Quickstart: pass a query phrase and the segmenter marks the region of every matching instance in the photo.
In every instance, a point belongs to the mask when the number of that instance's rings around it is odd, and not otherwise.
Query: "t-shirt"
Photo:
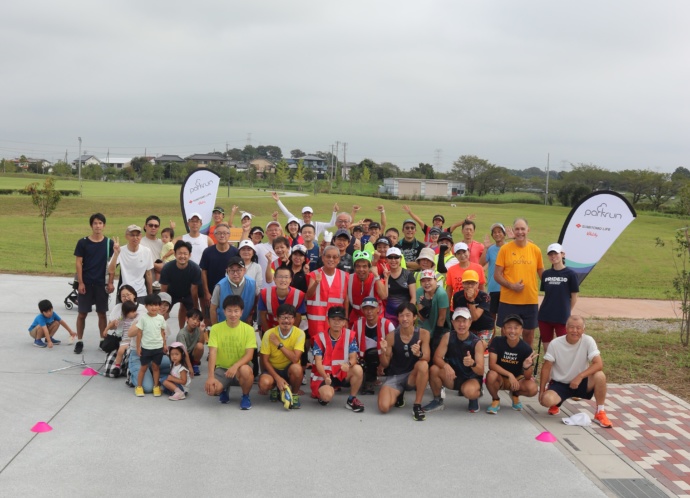
[[[220,252],[217,246],[215,245],[206,248],[203,252],[199,265],[201,269],[206,271],[209,290],[213,290],[216,284],[225,277],[227,269],[227,264],[231,257],[239,256],[237,248],[231,245],[228,250],[224,252]]]
[[[252,326],[240,321],[236,327],[231,328],[226,321],[212,325],[208,343],[209,348],[217,348],[216,366],[222,368],[229,369],[246,354],[246,349],[256,349],[257,346],[255,332]]]
[[[558,337],[550,343],[547,351],[544,356],[544,360],[552,362],[551,378],[557,382],[570,383],[575,377],[588,368],[590,363],[595,357],[601,355],[594,339],[584,333],[576,344],[571,344],[567,342],[567,336]]]
[[[388,297],[386,303],[386,309],[385,311],[387,315],[397,315],[397,308],[404,302],[408,302],[411,300],[409,286],[415,284],[414,274],[408,270],[404,269],[396,280],[391,274],[388,279]]]
[[[478,291],[477,296],[475,296],[474,301],[478,307],[484,311],[478,320],[472,322],[470,326],[470,331],[475,332],[494,329],[494,319],[490,313],[490,297],[485,291]],[[453,310],[459,307],[464,307],[471,308],[467,305],[467,301],[463,290],[453,295]]]
[[[159,255],[162,250],[163,244],[162,240],[157,238],[155,239],[151,239],[147,238],[143,232],[142,237],[139,245],[146,247],[150,250],[153,255]]]
[[[512,240],[500,248],[495,265],[503,267],[503,277],[511,283],[516,283],[522,280],[525,287],[520,293],[501,286],[500,302],[516,305],[538,304],[538,270],[544,269],[541,251],[538,246],[530,242],[524,247],[520,247]]]
[[[93,285],[96,284],[105,286],[106,282],[106,274],[108,262],[113,253],[114,242],[111,239],[105,238],[99,242],[94,242],[86,236],[78,241],[74,252],[74,256],[82,258],[82,279],[85,284]]]
[[[135,290],[138,296],[145,296],[147,292],[145,276],[146,272],[153,269],[154,265],[154,259],[149,249],[140,245],[138,246],[136,251],[131,251],[125,244],[120,250],[117,261],[120,266],[120,279],[122,283],[132,286]]]
[[[306,315],[306,299],[303,295],[303,298],[296,310],[300,315]],[[267,311],[267,305],[262,297],[260,296],[258,301],[257,308],[258,311]],[[283,298],[277,297],[278,303],[279,306],[285,303],[287,297]],[[275,294],[277,290],[273,289],[273,293]],[[334,278],[335,274],[331,277]],[[328,277],[327,275],[324,276]]]
[[[317,265],[320,258],[320,250],[319,246],[315,243],[311,249],[307,249],[307,253],[306,256],[309,261],[309,268],[311,272],[317,269]]]
[[[483,252],[484,252],[485,248],[483,244],[473,240],[467,244],[469,248],[469,252],[470,254],[469,259],[471,262],[479,264],[480,259]]]
[[[176,341],[184,344],[188,354],[191,354],[196,345],[200,341],[201,335],[201,331],[199,327],[190,332],[186,324],[178,333],[176,337]]]
[[[421,318],[420,315],[419,327],[428,330],[432,338],[438,320],[439,310],[444,308],[448,309],[449,305],[449,301],[447,293],[444,288],[438,286],[431,300],[430,311],[427,318]],[[424,296],[424,289],[420,287],[416,289],[417,303],[420,304]],[[449,314],[446,312],[446,322],[444,326],[449,323]]]
[[[170,372],[170,376],[172,376],[177,378],[181,378],[182,372],[187,372],[187,382],[183,385],[185,388],[189,386],[191,382],[191,377],[189,374],[189,370],[181,364],[173,365]],[[186,389],[184,389],[184,390],[186,394]]]
[[[508,343],[507,337],[503,336],[498,336],[493,338],[489,346],[489,353],[497,354],[497,365],[512,373],[516,378],[523,374],[522,366],[525,360],[532,354],[533,350],[524,340],[520,339],[515,347],[511,347]]]
[[[566,267],[560,270],[550,269],[545,270],[542,275],[542,279],[541,290],[544,291],[544,298],[540,307],[537,320],[547,322],[565,324],[571,313],[571,294],[579,292],[579,285],[577,276],[574,271]]]
[[[59,322],[63,319],[54,311],[50,318],[46,318],[42,313],[38,314],[30,326],[28,330],[31,331],[38,326],[48,326],[56,321]]]
[[[163,260],[164,262],[168,262],[174,260],[175,256],[173,252],[168,256],[164,258],[164,257],[168,252],[173,250],[174,248],[174,244],[171,240],[170,242],[163,244],[161,249],[160,252],[159,259]]]
[[[208,247],[209,236],[200,233],[197,237],[193,237],[189,234],[183,235],[182,240],[188,242],[192,245],[192,251],[190,255],[190,260],[198,264],[200,263],[203,254]]]
[[[487,290],[489,293],[496,292],[500,292],[501,288],[500,284],[497,283],[494,278],[494,272],[495,268],[496,260],[500,247],[494,244],[487,249],[486,257],[487,267],[487,282],[488,280]]]
[[[201,268],[191,260],[184,269],[178,268],[176,260],[165,264],[161,271],[160,282],[161,285],[168,285],[167,291],[173,299],[180,299],[191,295],[191,285],[201,286]]]
[[[277,254],[273,250],[271,243],[261,243],[254,246],[258,261],[258,263],[261,268],[262,275],[265,275],[266,268],[268,264],[266,256],[269,252],[272,254],[272,262],[278,259]],[[269,287],[274,286],[274,283],[266,283],[264,280],[261,286],[262,289]]]
[[[483,267],[477,263],[469,262],[469,266],[467,268],[463,268],[460,264],[455,265],[449,268],[446,277],[446,284],[451,287],[453,294],[463,290],[462,279],[463,275],[466,270],[472,270],[476,271],[479,277],[479,284],[483,286],[486,282]]]
[[[259,264],[254,262],[252,262],[245,267],[245,277],[253,278],[256,283],[256,294],[258,295],[264,283],[264,275]]]
[[[164,344],[163,336],[160,331],[165,331],[166,327],[166,323],[165,318],[161,315],[151,316],[147,313],[139,317],[136,327],[142,331],[141,345],[142,349],[153,350],[163,348]]]
[[[425,247],[423,243],[415,239],[409,242],[402,238],[396,246],[401,250],[403,256],[405,257],[406,261],[416,262],[422,249]]]
[[[279,327],[275,327],[267,331],[264,335],[261,343],[260,354],[268,355],[268,360],[273,367],[278,370],[283,370],[289,367],[292,362],[282,353],[281,349],[286,349],[292,351],[299,351],[304,352],[305,340],[305,333],[297,327],[293,326],[289,336],[285,339],[280,336],[280,331]],[[273,344],[270,340],[271,335],[277,335],[284,347],[279,350],[277,345]]]

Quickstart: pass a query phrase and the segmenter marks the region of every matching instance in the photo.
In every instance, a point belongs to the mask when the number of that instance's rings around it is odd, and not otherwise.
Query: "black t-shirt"
[[[544,291],[544,297],[538,313],[538,320],[546,322],[565,324],[571,313],[571,293],[575,293],[579,292],[579,285],[577,276],[574,271],[566,267],[560,270],[556,270],[552,268],[545,270],[542,275],[541,291]]]
[[[199,265],[202,270],[206,270],[209,290],[212,292],[216,284],[225,277],[227,269],[227,264],[231,257],[239,256],[238,248],[232,246],[225,252],[220,252],[215,245],[206,248],[203,252]]]
[[[425,245],[416,239],[408,243],[405,239],[401,239],[396,246],[400,249],[404,257],[406,262],[416,262],[417,258],[418,258],[421,251],[425,246]]]
[[[111,239],[105,238],[99,242],[93,242],[87,236],[78,241],[74,252],[74,256],[82,258],[82,279],[85,284],[91,285],[96,284],[105,286],[106,282],[106,272],[109,259],[113,254],[113,248],[114,244]]]
[[[524,340],[520,339],[517,345],[513,348],[509,347],[506,336],[498,336],[493,338],[489,346],[489,354],[493,353],[497,355],[497,365],[512,373],[516,377],[523,375],[522,364],[532,354],[533,350]]]
[[[392,275],[388,279],[388,296],[386,304],[386,312],[390,315],[396,315],[397,309],[403,302],[409,302],[411,298],[410,293],[409,286],[415,284],[415,278],[413,273],[406,269],[402,269],[401,273],[396,280]]]
[[[161,271],[160,285],[168,285],[167,292],[174,299],[180,299],[191,295],[191,285],[201,286],[201,269],[195,262],[189,261],[188,265],[183,269],[178,268],[176,260],[166,263]]]
[[[308,286],[305,272],[302,269],[298,272],[294,273],[291,282],[290,286],[300,290],[305,293],[307,292]]]
[[[473,331],[493,330],[494,326],[494,320],[491,316],[490,311],[490,297],[485,291],[478,291],[478,293],[474,300],[478,308],[480,308],[484,311],[478,320],[472,322],[469,330]],[[459,307],[469,307],[463,291],[458,291],[453,296],[453,310],[457,309]]]

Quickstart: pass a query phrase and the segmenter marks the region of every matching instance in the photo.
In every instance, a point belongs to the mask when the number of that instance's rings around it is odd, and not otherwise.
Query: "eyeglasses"
[[[241,273],[244,269],[242,268],[238,268],[240,269],[228,269],[228,273],[237,274]]]
[[[128,235],[134,238],[141,238],[141,233],[134,233],[130,232]]]
[[[286,321],[290,320],[290,321],[295,319],[295,317],[291,315],[282,315],[278,317],[278,320],[282,321]]]
[[[156,228],[157,228],[161,225],[157,224],[153,224],[149,223],[148,222],[147,227]]]
[[[229,234],[229,232],[223,231],[215,231],[214,234],[218,236],[228,236]]]
[[[414,230],[417,228],[414,226],[406,226],[402,228],[405,230]]]
[[[277,280],[287,280],[292,278],[288,275],[281,275],[279,276],[278,276],[273,277]]]

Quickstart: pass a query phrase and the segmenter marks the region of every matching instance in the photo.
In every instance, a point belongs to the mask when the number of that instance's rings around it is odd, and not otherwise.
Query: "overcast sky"
[[[671,173],[678,166],[690,167],[690,1],[641,0],[560,2],[552,0],[534,1],[274,1],[242,2],[26,0],[1,2],[0,11],[0,157],[30,156],[58,160],[68,151],[69,161],[77,157],[79,135],[85,150],[102,158],[144,155],[203,153],[246,145],[250,133],[251,145],[279,145],[287,157],[294,147],[309,152],[328,149],[337,141],[348,143],[347,160],[390,161],[405,169],[426,161],[447,170],[460,155],[472,154],[509,168],[545,167],[549,152],[551,169],[564,170],[567,163],[592,163],[611,170],[647,168]]]

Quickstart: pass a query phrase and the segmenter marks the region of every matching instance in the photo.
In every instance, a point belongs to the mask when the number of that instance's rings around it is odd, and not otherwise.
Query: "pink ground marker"
[[[554,435],[547,431],[540,433],[535,439],[542,442],[547,442],[552,443],[557,441],[556,437]]]
[[[48,432],[52,431],[52,427],[47,423],[42,421],[37,423],[31,428],[31,432],[40,433]]]
[[[98,375],[98,372],[95,370],[89,367],[88,367],[84,369],[81,374],[83,376],[94,376]]]

